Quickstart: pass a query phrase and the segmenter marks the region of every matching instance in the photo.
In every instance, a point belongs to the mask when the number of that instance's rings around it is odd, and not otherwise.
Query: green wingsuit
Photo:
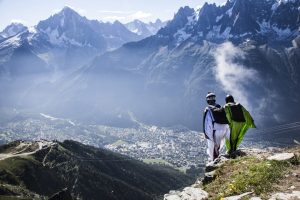
[[[225,109],[225,110],[227,118],[229,122],[230,130],[230,140],[226,139],[226,147],[228,152],[230,153],[236,151],[242,140],[245,134],[249,128],[256,128],[254,121],[249,112],[241,105],[237,103],[228,103],[224,105]],[[242,111],[242,116],[238,117],[232,116],[237,114],[236,108],[235,110],[234,108],[239,105]],[[237,118],[245,118],[242,120]]]

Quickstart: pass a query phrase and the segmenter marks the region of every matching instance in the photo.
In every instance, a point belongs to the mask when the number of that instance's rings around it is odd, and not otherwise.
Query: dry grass
[[[291,186],[293,186],[294,190],[299,190],[300,186],[300,171],[299,167],[300,163],[300,146],[281,150],[284,152],[294,152],[296,156],[291,162],[283,161],[271,161],[253,156],[240,157],[236,159],[228,161],[216,171],[216,179],[209,184],[205,185],[203,189],[207,191],[210,195],[210,199],[214,199],[218,200],[228,196],[238,195],[247,192],[253,192],[253,195],[259,196],[265,199],[273,192],[286,192],[290,190]]]

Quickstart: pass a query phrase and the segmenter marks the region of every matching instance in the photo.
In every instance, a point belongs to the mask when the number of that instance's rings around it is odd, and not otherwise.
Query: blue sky
[[[201,6],[206,2],[220,4],[227,0],[0,0],[0,31],[12,22],[21,22],[28,26],[36,25],[39,21],[48,18],[50,15],[60,11],[65,6],[71,7],[81,14],[89,19],[95,19],[105,21],[113,21],[118,20],[124,23],[135,19],[139,19],[146,22],[150,21],[154,21],[158,18],[165,20],[171,19],[180,7],[187,5],[194,8]]]

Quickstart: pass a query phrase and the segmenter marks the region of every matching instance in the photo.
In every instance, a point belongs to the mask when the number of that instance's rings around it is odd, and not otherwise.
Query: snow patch
[[[16,35],[16,36],[10,38],[6,40],[1,43],[0,44],[0,49],[12,46],[14,48],[16,48],[20,46],[21,44],[21,40],[20,35]]]
[[[177,43],[179,44],[184,41],[188,39],[191,35],[192,34],[188,34],[183,30],[185,29],[181,29],[177,31],[178,32],[174,34],[174,37],[177,38]]]
[[[177,39],[177,45],[178,45],[184,41],[191,37],[192,34],[187,33],[186,30],[187,30],[195,25],[197,21],[197,14],[195,11],[194,15],[188,17],[188,21],[184,27],[176,32],[173,37]]]
[[[221,18],[222,20],[223,15],[219,15],[221,16],[217,16],[216,20],[217,24],[220,20]]]
[[[230,35],[231,27],[227,27],[221,34],[220,31],[221,27],[220,25],[218,26],[214,26],[212,30],[206,35],[206,39],[215,39],[213,38],[222,39],[227,39],[232,37],[231,33]]]
[[[256,22],[259,24],[260,28],[260,33],[264,33],[262,34],[270,32],[271,26],[269,20],[268,22],[264,20],[260,23],[261,22]]]
[[[56,45],[61,46],[63,46],[72,45],[81,47],[86,46],[92,46],[89,44],[83,44],[79,42],[72,38],[68,38],[64,32],[61,36],[59,33],[57,29],[51,30],[50,27],[48,27],[45,32],[47,34],[49,38],[49,42]]]
[[[230,18],[232,15],[232,13],[233,7],[231,8],[230,9],[226,11],[226,13]]]
[[[284,38],[289,36],[292,35],[292,31],[289,29],[291,28],[281,29],[275,26],[272,26],[272,29],[276,32],[279,37],[280,38]]]
[[[33,26],[32,26],[28,28],[29,33],[36,34],[37,32],[36,28]]]

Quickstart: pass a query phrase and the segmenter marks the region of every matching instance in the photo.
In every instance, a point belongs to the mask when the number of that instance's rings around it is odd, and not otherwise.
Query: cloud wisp
[[[105,16],[102,17],[103,20],[113,21],[116,20],[129,21],[127,22],[137,19],[141,20],[144,19],[150,18],[152,15],[152,13],[150,13],[142,11],[127,11],[111,10],[102,10],[98,12]]]
[[[215,77],[219,83],[223,86],[225,91],[233,95],[237,101],[241,102],[244,105],[251,108],[251,104],[248,101],[248,92],[246,87],[253,82],[258,80],[258,75],[257,71],[253,69],[249,69],[242,65],[236,62],[239,59],[245,59],[245,53],[240,49],[229,42],[226,42],[219,46],[214,54],[214,57],[216,62],[215,73]]]

